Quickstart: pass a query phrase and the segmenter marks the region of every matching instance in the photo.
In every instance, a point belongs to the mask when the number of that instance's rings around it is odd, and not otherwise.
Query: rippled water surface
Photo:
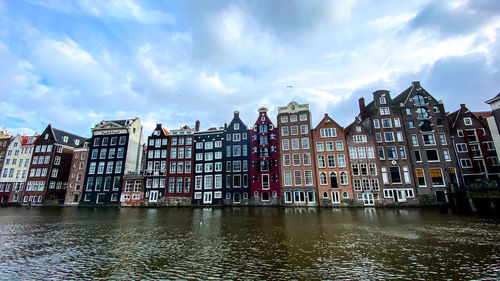
[[[48,208],[1,208],[0,213],[0,280],[96,280],[119,279],[132,280],[165,279],[257,279],[262,280],[293,279],[298,280],[335,279],[382,280],[386,279],[433,280],[500,279],[500,225],[498,220],[468,216],[458,216],[432,209],[310,209],[255,208],[193,209],[124,209]]]

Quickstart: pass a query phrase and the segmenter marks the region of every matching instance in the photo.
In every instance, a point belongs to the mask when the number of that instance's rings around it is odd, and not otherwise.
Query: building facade
[[[316,171],[315,166],[315,161],[312,161],[313,153],[311,133],[311,118],[308,104],[299,104],[293,101],[286,106],[278,107],[278,121],[280,148],[280,153],[284,158],[287,154],[292,160],[291,166],[286,166],[285,160],[280,162],[280,168],[282,176],[281,181],[283,198],[282,203],[286,206],[318,206],[316,181],[313,172]]]
[[[500,173],[500,166],[491,131],[488,125],[487,117],[491,116],[492,112],[472,112],[462,103],[460,109],[448,115],[448,123],[454,144],[455,152],[457,156],[460,170],[465,185],[491,180],[498,180]]]
[[[489,129],[490,129],[492,139],[496,149],[497,153],[500,153],[500,93],[493,98],[486,101],[486,103],[490,105],[491,107],[491,112],[492,112],[491,116],[486,117]]]
[[[344,129],[326,114],[324,117],[312,131],[312,144],[314,147],[314,160],[316,163],[315,175],[318,188],[319,206],[330,206],[353,205],[352,181],[349,170],[350,165],[347,156],[348,149],[346,145]],[[291,166],[297,159],[292,155],[291,160],[288,156],[283,158],[283,162],[287,161],[286,166]]]
[[[194,134],[200,126],[198,121],[194,129],[186,125],[177,130],[173,130],[170,139],[168,173],[168,187],[166,193],[166,201],[168,205],[190,205],[192,199],[193,191],[194,153]]]
[[[250,175],[251,199],[250,204],[260,206],[273,205],[273,206],[281,204],[280,168],[279,163],[280,162],[279,149],[278,130],[267,115],[268,108],[260,108],[258,111],[259,116],[250,131]]]
[[[250,171],[249,167],[250,159],[250,155],[249,151],[250,147],[250,135],[247,127],[239,117],[239,112],[235,111],[232,120],[225,130],[225,136],[223,142],[223,157],[221,162],[225,162],[225,169],[223,169],[223,180],[225,180],[225,184],[223,184],[223,205],[249,205],[250,183]]]
[[[147,204],[160,204],[165,200],[167,177],[167,168],[169,148],[169,138],[170,132],[163,128],[161,124],[157,124],[151,135],[148,138],[146,145],[145,163],[146,167],[143,171],[143,174],[145,182],[144,195],[144,202]],[[131,193],[132,188],[129,188]]]
[[[80,201],[80,205],[119,205],[122,188],[123,175],[130,173],[139,173],[142,154],[142,128],[140,118],[122,120],[104,121],[99,122],[92,130],[92,138],[90,139],[89,154],[87,165],[87,171]]]
[[[349,160],[353,190],[354,205],[361,206],[380,206],[384,204],[384,200],[381,193],[381,189],[380,185],[381,181],[380,174],[378,171],[378,162],[375,156],[375,143],[373,130],[371,126],[370,120],[365,117],[363,110],[365,107],[364,98],[360,98],[360,109],[361,113],[357,116],[354,122],[345,129],[346,142],[349,153]]]
[[[0,132],[0,171],[2,171],[4,162],[8,147],[12,137],[12,135],[8,133],[6,129],[5,128],[1,131]]]
[[[120,206],[140,206],[144,202],[143,197],[145,194],[144,188],[144,184],[145,180],[143,175],[131,172],[123,176],[123,183],[122,190],[120,198]]]
[[[65,197],[73,155],[75,148],[85,141],[86,139],[54,128],[49,124],[42,134],[38,137],[34,143],[34,150],[32,154],[31,162],[26,183],[26,187],[23,194],[23,204],[38,205],[60,205],[64,204]]]
[[[223,150],[224,128],[211,128],[206,131],[200,132],[196,132],[194,135],[195,151],[194,149],[195,158],[194,163],[195,167],[194,174],[194,190],[192,204],[197,205],[222,205],[223,173],[224,168],[225,170],[225,164],[222,160]]]
[[[87,162],[88,156],[89,146],[89,142],[85,141],[76,148],[75,148],[71,166],[70,175],[68,182],[68,186],[66,191],[66,195],[64,204],[68,206],[75,206],[79,205],[83,185],[86,173]]]
[[[418,199],[415,188],[415,183],[412,179],[412,164],[408,154],[409,150],[407,140],[402,123],[402,118],[399,104],[394,104],[388,90],[380,90],[373,93],[373,101],[368,104],[365,108],[360,109],[372,128],[376,145],[376,156],[378,169],[377,171],[381,176],[381,183],[367,187],[371,188],[381,189],[383,199],[385,204],[414,204],[418,203]],[[361,164],[359,170],[361,175],[366,174],[365,168]],[[367,182],[362,180],[363,189],[365,189]],[[358,158],[361,151],[358,150]]]
[[[404,130],[406,134],[413,173],[417,191],[418,199],[421,203],[447,202],[447,192],[453,191],[459,184],[459,179],[457,171],[457,162],[456,157],[453,152],[453,148],[449,130],[446,120],[446,114],[442,101],[438,101],[424,89],[423,89],[418,81],[413,83],[410,87],[394,98],[393,102],[400,107]]]
[[[22,136],[18,135],[12,139],[7,147],[6,154],[2,171],[0,175],[0,204],[5,205],[16,205],[21,203],[23,192],[29,169],[31,158],[33,151],[33,144],[38,136]]]

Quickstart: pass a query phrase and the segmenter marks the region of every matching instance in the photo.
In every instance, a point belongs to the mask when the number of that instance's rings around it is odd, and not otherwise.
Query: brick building
[[[80,203],[82,189],[86,173],[87,162],[88,158],[89,144],[88,140],[82,143],[77,147],[75,148],[71,166],[70,175],[68,181],[68,185],[64,204],[68,206],[76,206]]]
[[[318,188],[319,206],[330,206],[349,205],[353,204],[352,182],[349,169],[350,166],[347,157],[347,148],[345,138],[344,128],[342,127],[326,114],[324,117],[312,131],[312,144],[314,147],[314,157],[316,164],[316,168],[315,175]],[[289,162],[297,160],[292,157],[292,160],[287,157],[282,160]]]

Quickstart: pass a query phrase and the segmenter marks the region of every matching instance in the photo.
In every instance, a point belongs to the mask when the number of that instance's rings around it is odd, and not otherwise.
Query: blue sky
[[[240,111],[242,120],[250,125],[255,122],[258,107],[266,106],[274,120],[278,109],[292,100],[310,104],[315,126],[326,112],[343,126],[347,126],[358,113],[358,99],[363,96],[369,102],[375,89],[388,89],[394,97],[417,80],[451,112],[464,103],[473,111],[489,110],[484,101],[500,93],[500,1],[489,0],[461,1],[299,1],[145,1],[123,0],[100,1],[84,0],[78,1],[52,0],[8,1],[0,0],[0,125],[14,134],[40,132],[50,123],[57,128],[90,137],[90,128],[101,120],[141,117],[147,137],[157,123],[163,123],[167,129],[176,129],[185,124],[193,125],[199,118],[202,129],[230,122],[234,110]]]

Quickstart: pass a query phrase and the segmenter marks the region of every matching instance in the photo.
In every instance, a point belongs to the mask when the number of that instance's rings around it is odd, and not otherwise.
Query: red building
[[[86,139],[70,133],[56,129],[49,124],[42,134],[37,139],[34,144],[35,149],[31,159],[31,163],[26,183],[26,188],[23,195],[23,204],[44,205],[63,205],[74,151],[74,149]]]
[[[280,191],[279,172],[279,158],[278,133],[277,129],[267,115],[267,108],[259,108],[259,116],[254,125],[250,130],[250,144],[251,174],[251,205],[279,205],[281,196]]]
[[[74,206],[78,205],[80,201],[81,197],[82,189],[84,180],[86,173],[87,162],[89,149],[89,142],[87,141],[79,145],[76,149],[75,148],[70,173],[70,177],[68,181],[68,186],[65,201],[65,205]]]
[[[143,199],[144,189],[144,177],[140,174],[136,174],[132,172],[123,176],[123,183],[120,201],[121,206],[138,206],[142,203]]]
[[[199,131],[199,120],[196,123],[195,130],[186,125],[178,130],[171,130],[171,135],[169,136],[168,159],[167,184],[165,201],[167,205],[190,205],[193,192],[194,161],[193,157],[194,143],[194,133]]]

